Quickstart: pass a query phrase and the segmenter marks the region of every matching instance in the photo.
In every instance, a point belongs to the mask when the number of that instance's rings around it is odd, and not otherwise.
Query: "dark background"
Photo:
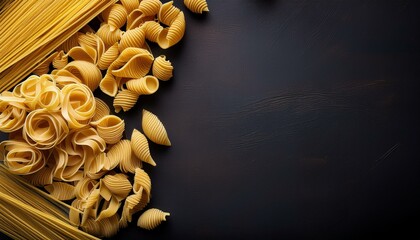
[[[419,107],[420,73],[420,1],[351,0],[347,1],[295,0],[208,0],[210,12],[200,17],[187,10],[179,0],[174,4],[186,12],[187,32],[181,43],[167,50],[160,50],[153,44],[154,55],[165,54],[175,67],[174,78],[167,82],[161,82],[161,87],[155,95],[141,97],[133,110],[123,115],[127,123],[127,135],[130,136],[132,128],[141,126],[141,109],[145,108],[158,115],[165,125],[173,146],[168,148],[151,144],[151,153],[157,163],[156,168],[146,167],[153,184],[151,206],[171,212],[169,220],[153,231],[147,231],[136,227],[134,222],[112,239],[339,239],[382,238],[386,236],[403,237],[413,234],[419,239],[420,209]]]

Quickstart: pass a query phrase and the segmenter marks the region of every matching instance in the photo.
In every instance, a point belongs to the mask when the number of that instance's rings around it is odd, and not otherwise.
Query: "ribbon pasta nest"
[[[142,169],[144,164],[157,165],[149,148],[149,141],[160,145],[171,146],[167,131],[159,117],[147,110],[142,110],[142,131],[134,129],[130,138],[125,137],[125,121],[118,116],[111,114],[111,110],[106,102],[94,96],[93,92],[98,88],[104,93],[114,98],[113,105],[115,112],[128,111],[135,106],[140,96],[155,94],[160,86],[159,81],[167,81],[173,77],[173,64],[163,55],[154,57],[147,42],[155,42],[161,49],[166,49],[178,43],[185,34],[185,17],[183,12],[170,1],[163,4],[158,0],[120,0],[109,7],[99,16],[102,22],[96,32],[88,26],[71,36],[49,56],[42,61],[29,77],[9,91],[0,94],[0,130],[9,134],[9,139],[0,143],[0,165],[10,173],[24,178],[33,185],[41,187],[56,201],[70,201],[68,208],[68,223],[52,224],[48,226],[56,231],[65,224],[76,226],[88,233],[100,237],[111,237],[132,221],[133,215],[143,210],[151,200],[152,183],[148,174]],[[159,225],[170,214],[153,208],[142,214],[138,220],[138,227],[150,230]],[[0,216],[0,222],[8,222],[4,218],[8,216],[20,217],[21,225],[16,225],[16,230],[23,226],[30,227],[30,234],[42,239],[52,236],[40,231],[40,226],[29,222],[23,215],[10,215]],[[198,14],[209,10],[204,0],[185,0],[186,7]],[[0,201],[8,206],[29,209],[34,206],[25,206],[19,200],[0,192]],[[0,223],[0,230],[14,238],[17,231],[8,229]],[[74,228],[73,234],[79,234],[78,230]]]

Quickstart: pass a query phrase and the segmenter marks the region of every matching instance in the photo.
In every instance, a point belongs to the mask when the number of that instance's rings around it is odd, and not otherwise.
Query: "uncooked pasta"
[[[143,108],[142,127],[143,131],[146,136],[153,142],[158,144],[167,146],[171,146],[171,143],[168,137],[167,131],[166,130],[163,124],[156,115],[144,109]]]
[[[170,61],[168,60],[166,60],[166,56],[162,55],[154,59],[152,69],[153,75],[160,80],[165,81],[169,80],[173,75],[173,67]]]
[[[134,153],[140,160],[152,165],[152,166],[156,166],[156,164],[152,157],[150,153],[149,145],[146,137],[140,132],[136,129],[134,129],[131,136],[131,147]]]
[[[144,212],[139,218],[137,224],[140,227],[149,230],[151,230],[155,228],[159,225],[160,225],[162,221],[166,221],[166,217],[171,215],[169,214],[171,213],[164,212],[158,209],[154,208],[153,208]]]
[[[187,8],[191,11],[195,13],[199,13],[200,14],[204,12],[208,12],[209,10],[208,5],[206,1],[207,0],[184,0],[184,3]]]

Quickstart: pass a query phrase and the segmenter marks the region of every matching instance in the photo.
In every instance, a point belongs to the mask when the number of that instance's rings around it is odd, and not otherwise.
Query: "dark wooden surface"
[[[152,45],[155,55],[166,54],[175,67],[175,76],[171,81],[162,83],[156,95],[142,97],[132,111],[122,115],[126,119],[128,136],[133,127],[140,128],[140,109],[145,108],[157,114],[165,124],[173,145],[170,149],[151,144],[151,152],[159,166],[146,169],[153,181],[152,201],[149,206],[169,211],[171,215],[165,223],[155,230],[149,232],[138,228],[133,224],[112,239],[354,239],[415,234],[417,238],[420,213],[419,105],[420,75],[420,1],[355,0],[351,1],[224,0],[209,0],[210,13],[203,16],[196,16],[186,10],[179,0],[174,3],[184,10],[187,22],[187,33],[180,44],[163,52]]]

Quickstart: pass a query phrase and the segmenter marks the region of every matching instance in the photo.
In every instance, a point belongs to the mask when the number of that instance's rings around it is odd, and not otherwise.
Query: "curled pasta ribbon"
[[[84,209],[81,224],[81,226],[84,226],[88,218],[91,217],[96,218],[97,216],[97,212],[101,198],[100,193],[100,189],[94,189],[90,194],[87,199],[83,204],[82,207]]]
[[[72,61],[64,67],[64,70],[66,70],[73,74],[76,77],[84,84],[88,86],[90,90],[94,91],[99,85],[100,81],[101,81],[102,77],[101,71],[99,70],[95,64],[85,61]]]
[[[69,131],[69,129],[65,120],[59,112],[50,112],[46,110],[42,109],[38,109],[30,112],[27,116],[25,122],[23,126],[23,137],[30,145],[42,150],[50,149],[54,147],[63,141],[67,135]]]
[[[95,114],[96,104],[92,91],[85,85],[81,84],[70,84],[63,87],[62,91],[62,100],[61,98],[62,106],[61,111],[62,115],[68,122],[70,128],[81,128],[85,126]]]
[[[184,0],[184,5],[191,11],[195,13],[197,13],[201,14],[204,12],[208,12],[209,10],[208,5],[206,1],[207,0]]]
[[[0,96],[0,131],[8,133],[14,132],[22,128],[24,124],[26,116],[26,107],[24,103],[24,99],[16,97],[14,97],[12,93],[8,92],[3,92]]]
[[[137,93],[127,89],[122,89],[124,90],[119,91],[117,95],[115,96],[113,104],[116,113],[120,112],[122,110],[125,112],[129,110],[136,104],[138,99],[140,95]]]
[[[173,1],[170,1],[162,5],[161,6],[158,15],[158,20],[162,23],[168,26],[170,26],[175,20],[181,11],[180,9],[174,6],[173,5]]]
[[[170,79],[173,75],[173,67],[170,61],[168,60],[166,60],[166,56],[162,55],[156,58],[155,59],[152,68],[152,72],[154,76],[161,80],[166,81]]]
[[[141,168],[142,166],[141,162],[140,160],[136,158],[136,156],[132,154],[132,150],[131,145],[129,140],[122,140],[110,148],[107,154],[108,158],[113,159],[119,159],[120,170],[123,172],[129,172],[134,173],[136,168]]]
[[[109,115],[104,117],[97,121],[91,122],[92,125],[96,127],[99,136],[104,139],[107,144],[114,144],[116,143],[122,138],[125,127],[125,125],[124,120],[123,120],[117,116],[113,115]]]
[[[171,146],[171,143],[169,139],[165,128],[163,124],[158,118],[157,116],[152,113],[148,111],[143,109],[142,124],[142,128],[145,135],[153,142],[158,144],[167,146]]]
[[[21,141],[11,140],[7,140],[0,143],[0,160],[3,161],[6,166],[11,173],[19,175],[25,175],[32,174],[38,171],[44,167],[46,163],[46,161],[41,151],[25,142]]]
[[[96,50],[92,47],[88,45],[84,45],[86,46],[77,46],[71,49],[68,53],[69,56],[73,59],[77,61],[84,61],[96,64],[97,53]]]
[[[112,62],[116,60],[119,54],[118,45],[118,43],[116,43],[113,45],[104,52],[100,58],[97,64],[97,65],[101,70],[105,70],[110,66]]]
[[[57,69],[61,69],[65,67],[68,63],[68,57],[69,56],[65,55],[64,51],[60,51],[53,59],[52,61],[53,67]]]
[[[95,97],[96,107],[95,113],[93,117],[92,116],[92,121],[96,121],[100,119],[105,116],[110,114],[110,109],[108,105],[102,100],[98,98]]]
[[[54,70],[51,72],[51,76],[53,76],[55,80],[57,85],[60,88],[62,88],[66,85],[73,84],[80,84],[81,82],[81,80],[79,79],[74,75],[70,72],[67,70],[62,69],[58,70]]]
[[[126,82],[127,89],[140,95],[149,95],[154,93],[158,90],[159,86],[159,82],[157,78],[153,76],[149,75],[146,76],[139,79],[130,80]]]
[[[33,72],[34,74],[39,75],[45,74],[49,72],[49,70],[50,66],[53,61],[53,60],[58,54],[58,52],[54,52],[43,61],[39,64]]]
[[[50,75],[43,74],[40,77],[33,75],[29,77],[24,81],[15,88],[17,88],[16,92],[14,92],[15,95],[19,95],[25,99],[25,103],[31,111],[32,110],[36,109],[38,103],[38,99],[42,90],[43,89],[49,86],[54,86],[55,84],[53,77]]]
[[[114,216],[117,212],[119,208],[121,203],[116,198],[112,197],[110,201],[106,201],[103,206],[102,210],[96,220],[96,221],[100,221],[107,218]]]
[[[86,200],[89,196],[93,190],[95,190],[98,186],[98,181],[95,180],[87,177],[86,177],[82,179],[76,184],[74,191],[76,198],[82,200]]]
[[[153,16],[157,15],[159,11],[162,4],[160,0],[144,0],[142,1],[141,1],[138,8],[145,16]]]
[[[152,186],[150,177],[149,176],[145,171],[139,168],[138,167],[135,171],[133,188],[133,192],[135,193],[142,192],[147,201],[147,203],[150,202],[151,194],[151,190]]]
[[[128,14],[126,9],[123,5],[119,4],[113,4],[112,6],[105,10],[102,14],[104,21],[108,23],[110,27],[110,31],[112,32],[122,27],[126,22],[127,16]]]
[[[92,159],[84,163],[84,171],[87,177],[91,178],[92,179],[98,179],[105,175],[108,171],[105,166],[109,161],[107,158],[106,153],[101,153],[97,155]]]
[[[107,47],[111,46],[120,40],[123,33],[120,29],[116,29],[115,31],[111,31],[111,27],[110,25],[105,23],[106,24],[102,24],[96,33],[102,40],[104,43],[106,48],[109,48]]]
[[[176,17],[173,22],[169,27],[163,29],[160,33],[157,40],[158,45],[163,49],[166,49],[174,45],[180,41],[184,35],[185,31],[185,17],[183,12],[181,11]]]
[[[149,164],[153,166],[157,166],[151,155],[148,142],[145,136],[140,132],[136,129],[134,129],[131,136],[131,148],[133,151],[136,157],[140,159],[140,160]]]
[[[135,9],[128,15],[127,20],[127,30],[133,29],[142,26],[145,22],[149,21],[153,21],[154,20],[154,16],[145,16],[139,9]]]
[[[53,197],[59,200],[70,200],[76,197],[74,191],[75,187],[74,186],[67,183],[61,182],[53,182],[53,183],[44,187],[47,192]]]
[[[58,51],[62,50],[67,53],[72,48],[79,45],[78,40],[79,36],[83,33],[79,32],[77,32],[74,34],[62,44],[57,48]]]
[[[142,26],[145,32],[145,38],[150,41],[155,42],[157,42],[158,37],[163,28],[158,22],[154,21],[146,21]]]
[[[85,34],[80,35],[78,39],[80,46],[84,47],[87,46],[88,46],[95,49],[97,53],[98,59],[105,50],[105,45],[101,38],[97,35],[93,33],[89,32],[88,32]]]
[[[121,2],[125,9],[126,9],[127,13],[130,13],[137,8],[138,8],[139,4],[139,0],[123,0],[119,1]]]
[[[119,51],[121,52],[125,49],[129,47],[133,47],[140,48],[144,45],[145,39],[145,33],[143,29],[144,28],[138,27],[137,28],[131,29],[126,31],[125,33],[121,38],[119,45]]]
[[[144,212],[139,218],[137,224],[140,227],[144,229],[151,230],[155,228],[159,225],[160,225],[162,221],[166,221],[166,217],[171,215],[169,214],[171,213],[164,212],[160,210],[155,208],[151,208]]]
[[[101,192],[102,190],[102,183],[106,189],[110,192],[112,196],[111,198],[114,198],[119,202],[127,197],[130,192],[132,188],[130,181],[126,178],[129,177],[124,174],[117,174],[113,175],[107,175],[103,178],[101,180]],[[107,193],[106,195],[105,193],[105,199],[109,198]]]
[[[71,143],[79,147],[82,147],[85,153],[89,155],[85,159],[89,158],[93,160],[94,159],[96,155],[105,151],[106,145],[105,141],[100,137],[95,129],[90,127],[90,128],[79,129],[77,130],[73,130],[69,136]]]
[[[55,162],[54,179],[60,181],[64,181],[68,182],[77,181],[81,180],[83,177],[83,173],[80,168],[84,165],[84,159],[82,155],[82,151],[78,152],[67,146],[62,148],[57,146],[53,150],[51,156]]]
[[[35,108],[38,109],[45,109],[49,111],[59,111],[59,110],[61,106],[61,93],[60,89],[56,86],[52,85],[48,85],[41,89],[40,93],[36,99],[37,99]]]

